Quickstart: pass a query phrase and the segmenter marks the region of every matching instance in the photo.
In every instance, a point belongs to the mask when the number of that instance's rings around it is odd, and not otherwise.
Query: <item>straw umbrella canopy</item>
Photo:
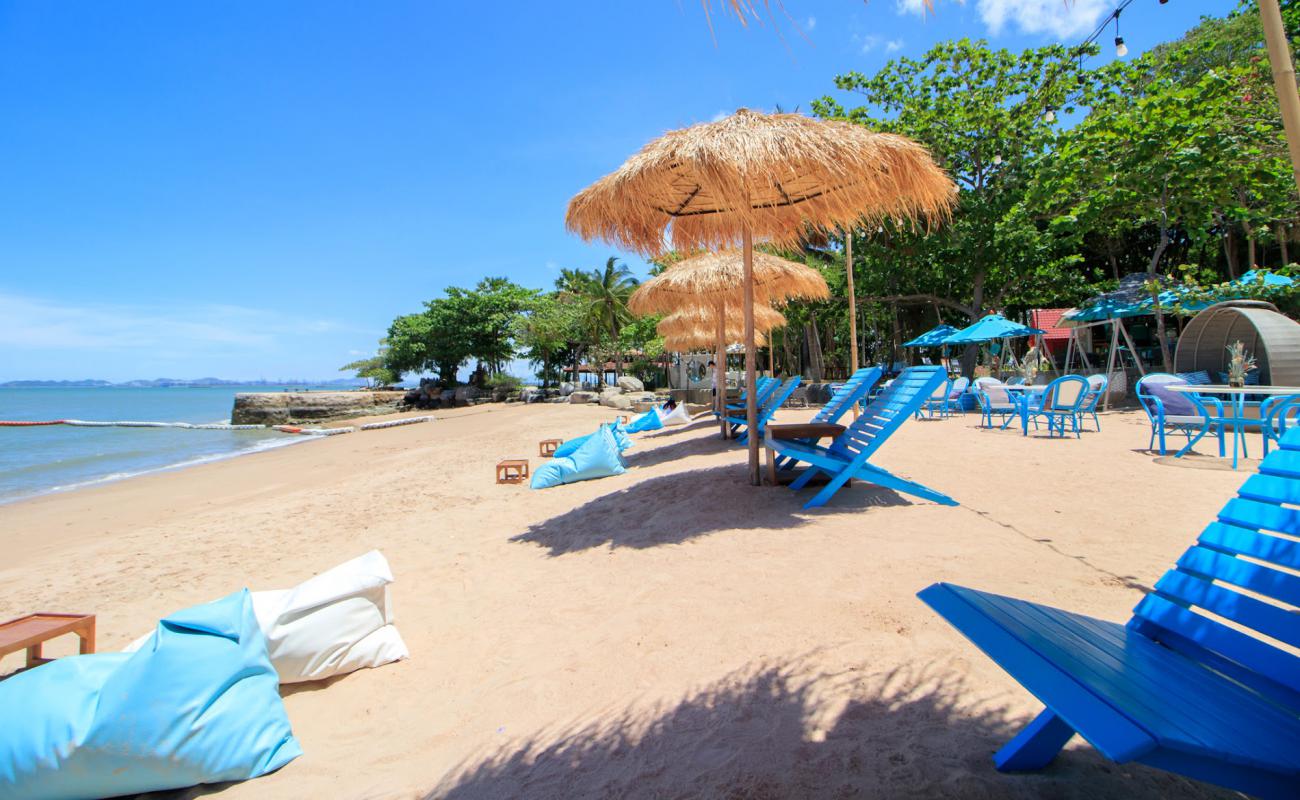
[[[724,348],[726,341],[740,341],[745,335],[739,305],[723,306],[725,316],[720,316],[715,309],[703,306],[688,307],[665,317],[657,324],[656,329],[661,336],[669,337],[699,330],[712,331],[712,338],[716,342],[720,330]],[[763,333],[786,324],[786,318],[779,312],[767,306],[755,306],[754,311],[754,327],[756,332]]]
[[[725,386],[725,334],[731,323],[740,325],[743,315],[744,256],[742,252],[733,249],[719,252],[704,252],[675,263],[661,274],[643,283],[629,299],[629,309],[635,314],[668,313],[687,307],[707,307],[714,313],[716,332],[715,386]],[[753,253],[754,301],[765,304],[779,304],[795,298],[810,299],[827,299],[831,293],[820,272],[808,266],[761,251]],[[783,320],[773,325],[758,326],[761,330],[785,324]],[[731,340],[743,341],[743,333]],[[723,424],[724,435],[729,428]]]
[[[796,114],[766,114],[743,109],[722,120],[670,132],[651,142],[619,168],[577,194],[569,203],[565,225],[585,239],[600,239],[653,256],[663,250],[666,236],[676,250],[722,249],[739,243],[742,249],[746,349],[747,419],[751,428],[756,424],[753,330],[753,244],[755,237],[784,246],[797,246],[809,229],[847,228],[888,218],[932,221],[946,218],[956,197],[956,187],[922,145],[898,135],[876,133],[858,124],[813,119]],[[749,437],[750,479],[756,486],[761,482],[757,437]]]

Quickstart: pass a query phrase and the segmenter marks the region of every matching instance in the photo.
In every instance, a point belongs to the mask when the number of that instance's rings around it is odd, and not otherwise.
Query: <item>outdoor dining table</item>
[[[1022,435],[1027,436],[1028,430],[1030,399],[1032,394],[1041,394],[1047,387],[1046,385],[1014,384],[1001,387],[1011,393],[1007,396],[1014,398],[1017,405],[1017,412],[1021,419],[1022,427]],[[1011,420],[1009,418],[1002,426],[1004,430]]]
[[[1247,424],[1259,424],[1262,430],[1263,420],[1259,419],[1248,420],[1244,415],[1247,395],[1264,395],[1275,396],[1300,395],[1300,387],[1258,385],[1236,386],[1211,384],[1207,385],[1187,385],[1167,385],[1168,390],[1188,394],[1210,394],[1226,396],[1232,404],[1233,418],[1221,420],[1225,424],[1231,423],[1233,430],[1233,450],[1232,465],[1234,470],[1238,468],[1239,445],[1244,451],[1245,441],[1245,428]]]

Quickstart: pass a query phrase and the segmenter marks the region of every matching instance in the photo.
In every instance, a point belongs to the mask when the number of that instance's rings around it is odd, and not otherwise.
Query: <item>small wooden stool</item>
[[[630,424],[630,415],[618,415],[616,420],[625,425]]]
[[[539,455],[542,457],[549,457],[553,456],[559,446],[563,443],[563,439],[544,439],[539,444]]]
[[[496,484],[511,483],[520,483],[529,477],[529,463],[527,459],[506,459],[499,462],[496,466]]]
[[[0,625],[0,657],[26,648],[26,667],[31,668],[51,660],[42,657],[43,643],[60,635],[75,633],[80,639],[80,654],[94,653],[95,631],[95,615],[37,613],[11,620]]]

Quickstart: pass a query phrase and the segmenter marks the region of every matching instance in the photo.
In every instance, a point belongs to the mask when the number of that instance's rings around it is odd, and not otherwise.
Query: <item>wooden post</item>
[[[753,232],[746,226],[742,236],[743,252],[743,307],[745,346],[745,380],[747,397],[746,410],[747,437],[749,460],[749,477],[752,485],[760,486],[762,481],[760,468],[759,453],[760,442],[757,430],[756,383],[756,356],[753,299],[754,293],[753,262]]]
[[[1278,0],[1259,0],[1259,7],[1271,69],[1279,102],[1282,119],[1293,169],[1293,176],[1300,192],[1300,101],[1293,64],[1281,16]]]
[[[856,309],[852,247],[853,234],[851,229],[845,233],[846,263],[846,271],[849,317],[850,343],[850,356],[849,375],[855,372],[860,366],[859,362]]]
[[[1131,355],[1136,365],[1141,376],[1146,376],[1145,368],[1141,361],[1140,356],[1130,334],[1121,319],[1117,318],[1116,322],[1126,341],[1130,350]]]
[[[715,363],[715,403],[719,413],[720,431],[724,439],[729,437],[729,426],[726,420],[726,347],[725,324],[725,301],[718,303],[717,324],[717,337]]]
[[[1106,370],[1106,378],[1109,384],[1113,372],[1117,356],[1119,335],[1119,322],[1117,317],[1112,323],[1112,337]],[[1110,391],[1109,386],[1103,400],[1103,411],[1108,411]]]

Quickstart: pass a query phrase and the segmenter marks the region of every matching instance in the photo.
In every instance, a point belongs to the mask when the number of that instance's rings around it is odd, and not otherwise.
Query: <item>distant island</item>
[[[313,381],[297,379],[285,380],[230,380],[207,377],[194,379],[181,379],[165,378],[133,380],[124,382],[114,382],[93,379],[73,380],[21,380],[0,382],[0,388],[199,388],[229,386],[327,386],[356,387],[363,386],[365,382],[354,378],[348,378]]]

